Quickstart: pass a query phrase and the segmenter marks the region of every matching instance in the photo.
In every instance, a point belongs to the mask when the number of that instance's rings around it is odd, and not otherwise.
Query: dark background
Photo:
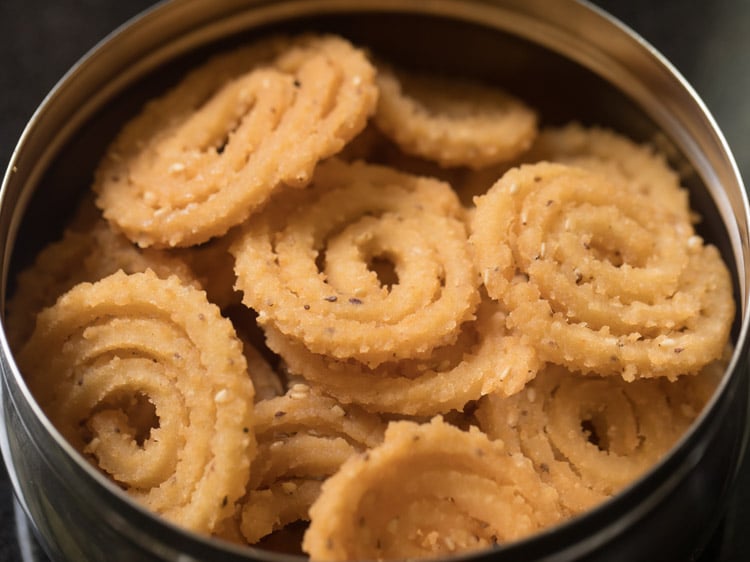
[[[695,89],[706,104],[724,133],[747,183],[750,179],[750,0],[597,0],[596,4],[625,22],[671,61]],[[149,0],[0,0],[0,163],[4,171],[25,124],[44,97],[69,67],[105,36],[131,17],[155,3]],[[708,550],[700,562],[750,562],[750,460],[740,478],[727,515]],[[22,560],[17,545],[10,487],[4,469],[0,466],[0,562]]]

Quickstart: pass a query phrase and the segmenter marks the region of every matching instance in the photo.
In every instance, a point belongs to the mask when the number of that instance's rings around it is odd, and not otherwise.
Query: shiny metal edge
[[[431,0],[418,5],[389,0],[379,2],[364,0],[355,5],[341,0],[314,2],[307,0],[268,2],[231,2],[210,4],[196,0],[185,0],[158,6],[111,35],[68,73],[48,97],[30,121],[11,160],[0,194],[0,204],[4,203],[10,185],[22,177],[22,186],[35,184],[50,161],[76,128],[119,91],[162,63],[178,55],[253,25],[281,20],[288,16],[339,10],[357,11],[378,10],[419,12],[458,18],[512,32],[519,31],[513,26],[524,26],[523,36],[563,54],[601,75],[630,95],[660,126],[675,135],[681,150],[690,157],[716,201],[730,235],[739,271],[743,316],[740,341],[747,339],[747,284],[743,273],[747,271],[748,251],[748,202],[736,164],[725,140],[707,109],[689,85],[669,63],[639,37],[606,14],[584,2],[510,1],[502,8],[496,2],[479,0],[464,2],[448,0]],[[70,104],[60,104],[59,99],[74,95],[67,91],[75,81],[91,78],[88,74],[108,61],[119,60],[125,51],[130,59],[134,53],[125,46],[134,42],[149,52],[118,76],[80,106],[80,112],[67,113],[69,126],[62,127],[29,172],[19,173],[22,145],[26,151],[42,121],[47,120],[54,104],[58,104],[58,111]],[[180,29],[176,22],[184,18],[188,11],[194,24],[206,17],[213,24],[183,33],[179,39],[160,48],[143,41],[154,29]],[[629,42],[634,40],[641,46],[640,58],[624,66],[613,56]],[[655,96],[638,78],[648,77],[652,86],[669,86],[668,93],[675,93],[676,99],[665,108],[661,103],[664,98]],[[595,14],[611,27],[598,28],[593,37],[594,43],[582,43],[582,30]],[[570,9],[581,10],[573,6],[587,6],[590,11],[576,11],[575,24],[561,30],[559,25]],[[701,122],[688,128],[681,125],[688,114],[693,118],[697,109],[702,118]],[[14,237],[22,212],[15,215],[7,231]],[[738,209],[745,220],[735,229],[729,229]],[[711,151],[695,140],[707,134],[711,140]],[[16,201],[23,209],[30,193],[27,189]],[[737,192],[728,195],[721,186],[737,186]],[[6,272],[10,256],[6,253],[2,261]],[[2,303],[7,279],[2,278]],[[612,33],[615,29],[628,37],[622,37]],[[7,343],[2,335],[3,346],[7,351]],[[16,367],[12,373],[20,380]],[[241,11],[253,7],[253,13]],[[725,170],[720,174],[715,173],[716,168]]]

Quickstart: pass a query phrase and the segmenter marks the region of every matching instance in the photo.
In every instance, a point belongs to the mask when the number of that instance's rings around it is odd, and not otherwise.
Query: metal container
[[[388,57],[412,65],[494,81],[512,75],[511,90],[539,109],[547,124],[574,119],[613,127],[639,140],[660,140],[686,175],[694,206],[704,216],[700,232],[720,248],[734,273],[739,313],[733,332],[736,349],[726,374],[711,402],[689,432],[660,464],[609,502],[572,521],[527,540],[467,558],[495,560],[688,560],[701,549],[720,517],[744,449],[748,404],[747,354],[748,304],[748,205],[738,170],[720,132],[701,101],[670,65],[638,37],[589,4],[560,0],[439,0],[405,2],[401,0],[187,0],[158,6],[112,35],[68,73],[39,108],[23,134],[6,174],[0,201],[1,303],[12,289],[14,276],[43,245],[58,236],[79,195],[89,188],[93,168],[119,127],[148,99],[160,91],[205,54],[271,31],[321,30],[338,32]],[[19,501],[52,560],[100,561],[167,560],[281,560],[286,556],[219,544],[181,530],[150,515],[82,460],[50,425],[26,388],[3,334],[0,364],[2,371],[2,451]]]

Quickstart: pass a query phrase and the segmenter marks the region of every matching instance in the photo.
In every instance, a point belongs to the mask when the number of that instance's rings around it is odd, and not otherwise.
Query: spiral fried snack
[[[521,390],[527,381],[533,378],[541,366],[533,349],[518,337],[509,334],[505,326],[506,317],[497,304],[487,299],[478,308],[476,321],[464,323],[456,343],[435,349],[428,358],[386,362],[372,368],[353,360],[340,360],[311,352],[303,345],[283,335],[272,327],[266,329],[266,339],[268,346],[282,357],[289,371],[303,377],[343,403],[355,403],[370,411],[409,415],[430,416],[462,409],[468,402],[490,393],[510,395]]]
[[[314,560],[348,560],[424,558],[472,550],[520,538],[559,521],[560,515],[557,492],[540,480],[529,460],[519,454],[507,454],[501,442],[493,442],[475,428],[465,432],[436,417],[429,423],[421,424],[405,421],[389,423],[383,444],[345,462],[337,473],[324,482],[320,496],[310,509],[311,524],[303,539],[303,549]]]
[[[602,502],[644,473],[666,454],[695,418],[684,415],[686,402],[678,399],[680,382],[670,382],[665,379],[645,379],[629,382],[617,377],[602,377],[578,375],[553,365],[538,374],[523,392],[508,398],[488,396],[482,400],[475,413],[481,429],[491,438],[501,440],[510,452],[521,453],[532,460],[542,479],[555,487],[566,510],[571,514],[580,513]],[[693,375],[685,378],[699,378],[703,375]]]
[[[460,218],[463,209],[448,185],[433,179],[410,176],[385,167],[356,163],[350,165],[334,159],[319,165],[313,184],[303,192],[285,193],[244,225],[244,230],[230,250],[235,256],[236,287],[244,292],[243,303],[259,312],[259,322],[297,340],[314,353],[328,354],[339,359],[354,358],[373,367],[388,360],[425,355],[436,347],[454,342],[464,322],[472,319],[479,300],[478,281],[468,247],[466,228]],[[392,264],[397,283],[383,285],[372,264],[380,259]]]
[[[78,284],[40,314],[34,334],[18,355],[18,364],[40,406],[66,439],[145,507],[188,529],[208,533],[233,512],[235,503],[244,492],[256,447],[252,429],[253,389],[242,352],[232,326],[205,297],[205,293],[180,282],[175,276],[162,280],[150,271],[129,275],[118,272],[93,284]]]
[[[473,219],[471,239],[483,281],[490,296],[502,300],[509,309],[509,325],[532,340],[542,359],[567,366],[571,369],[607,375],[619,374],[627,379],[695,373],[712,360],[722,356],[734,313],[730,276],[715,247],[706,245],[694,234],[690,224],[644,196],[622,190],[602,176],[571,166],[542,163],[509,170],[478,202]]]
[[[464,166],[479,168],[513,159],[529,148],[537,132],[537,117],[534,111],[521,101],[500,89],[472,81],[397,70],[384,64],[378,64],[377,84],[381,91],[373,123],[405,152],[435,161],[444,166]]]
[[[376,61],[341,36],[309,34],[269,37],[206,61],[128,122],[105,153],[88,196],[59,242],[52,243],[17,280],[8,306],[7,331],[31,391],[56,428],[91,464],[147,508],[186,529],[258,551],[304,554],[318,561],[452,558],[525,538],[604,502],[658,463],[706,409],[731,356],[730,328],[735,312],[730,277],[717,249],[696,236],[697,217],[671,164],[691,166],[666,137],[653,137],[668,157],[610,130],[573,124],[539,131],[536,111],[494,86],[443,75],[406,73]]]
[[[680,184],[679,175],[671,168],[663,154],[656,152],[653,147],[645,144],[641,145],[614,131],[599,127],[585,127],[577,123],[571,123],[562,127],[549,127],[541,130],[529,152],[523,156],[527,162],[549,161],[581,167],[607,176],[609,180],[619,182],[621,188],[644,195],[653,201],[665,211],[678,215],[681,220],[690,221],[692,212],[689,207],[688,192]]]
[[[93,189],[98,193],[97,203],[105,217],[141,246],[175,247],[195,245],[222,234],[252,214],[281,183],[300,187],[308,184],[318,161],[336,153],[363,128],[376,103],[375,70],[362,52],[340,37],[307,35],[291,39],[273,38],[212,59],[183,79],[175,88],[148,104],[140,115],[130,122],[111,146],[98,171]]]
[[[121,234],[116,233],[100,217],[93,221],[86,219],[83,229],[67,229],[61,239],[46,246],[36,257],[34,263],[18,275],[16,288],[7,306],[7,329],[12,348],[19,349],[32,333],[36,316],[42,309],[53,304],[58,297],[77,284],[83,282],[94,282],[121,269],[127,273],[136,273],[151,269],[161,277],[167,277],[174,274],[187,283],[199,285],[190,268],[180,258],[155,249],[139,249]]]
[[[259,452],[252,466],[250,489],[243,503],[241,518],[241,530],[246,540],[252,545],[266,535],[295,521],[308,519],[308,509],[319,494],[321,482],[336,471],[346,459],[380,443],[385,429],[380,419],[357,408],[344,406],[304,384],[297,383],[283,396],[259,402],[255,407],[256,433],[259,445]]]

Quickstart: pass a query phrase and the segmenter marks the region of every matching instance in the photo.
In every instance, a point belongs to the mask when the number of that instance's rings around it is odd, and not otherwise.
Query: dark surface
[[[716,119],[731,146],[744,177],[750,178],[750,17],[750,2],[743,0],[722,0],[715,2],[699,0],[597,0],[597,4],[627,23],[669,59],[694,87]],[[0,0],[0,163],[4,170],[24,126],[48,91],[80,57],[124,21],[154,3],[148,0]],[[750,560],[750,462],[747,462],[734,493],[728,514],[701,562],[737,562]],[[22,560],[17,546],[11,491],[4,469],[0,468],[0,562]]]

